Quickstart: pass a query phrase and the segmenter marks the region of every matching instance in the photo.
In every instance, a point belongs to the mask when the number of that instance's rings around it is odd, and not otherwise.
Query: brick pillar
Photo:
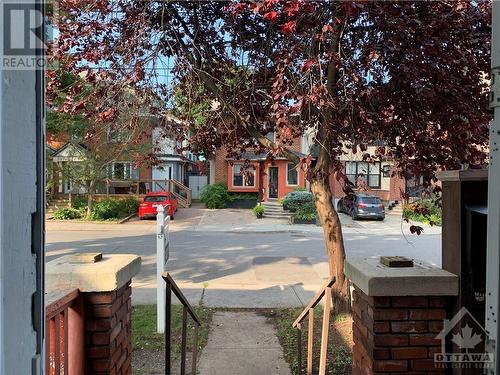
[[[434,365],[434,354],[440,352],[441,341],[435,337],[443,328],[443,321],[446,317],[446,299],[442,297],[414,296],[408,297],[369,297],[356,286],[353,292],[353,334],[354,338],[353,357],[353,375],[385,373],[389,372],[432,373],[445,371]]]
[[[88,253],[63,256],[46,264],[46,289],[51,290],[62,288],[78,288],[83,298],[83,308],[85,345],[81,347],[81,354],[85,361],[85,373],[96,375],[127,375],[132,373],[131,364],[131,280],[140,270],[141,258],[132,254],[123,254],[103,255],[99,253]]]
[[[434,361],[434,353],[441,353],[441,340],[436,337],[443,328],[448,306],[450,306],[458,291],[458,277],[448,272],[417,261],[413,267],[393,268],[380,264],[378,258],[366,258],[364,259],[349,259],[346,263],[346,275],[354,286],[352,295],[353,329],[353,352],[352,375],[360,375],[408,373],[421,375],[435,373],[444,373],[442,366]]]
[[[116,291],[83,293],[84,299],[86,322],[85,326],[86,346],[86,372],[98,375],[118,374],[125,375],[131,374],[131,292],[130,281],[128,283]]]

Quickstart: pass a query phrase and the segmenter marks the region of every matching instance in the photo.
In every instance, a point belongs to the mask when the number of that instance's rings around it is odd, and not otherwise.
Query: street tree
[[[331,274],[336,276],[335,293],[342,301],[347,299],[347,283],[343,272],[345,253],[340,220],[332,202],[328,178],[333,174],[344,183],[346,192],[353,188],[344,173],[339,157],[349,149],[371,162],[385,158],[393,159],[401,176],[420,176],[426,185],[432,185],[437,170],[484,163],[488,135],[487,84],[489,67],[490,3],[486,1],[312,1],[306,0],[206,1],[156,1],[100,0],[90,3],[79,0],[62,0],[61,7],[60,37],[55,42],[54,56],[72,71],[91,70],[114,82],[116,92],[123,83],[150,88],[168,101],[174,95],[170,86],[184,87],[186,124],[191,135],[190,148],[208,154],[216,148],[225,147],[231,155],[237,156],[250,149],[266,153],[269,158],[284,156],[300,165],[306,171],[323,229]],[[290,150],[292,139],[311,131],[319,150],[317,157],[298,155]],[[275,143],[265,136],[269,131],[277,134]],[[368,145],[379,144],[374,153],[367,153]],[[412,225],[411,230],[420,234],[421,228]],[[178,129],[181,138],[187,129]],[[199,108],[204,109],[200,120]]]
[[[61,179],[70,183],[72,188],[70,193],[81,193],[86,197],[87,217],[91,216],[96,192],[100,186],[101,190],[107,179],[115,178],[122,179],[132,179],[131,170],[124,169],[112,172],[113,162],[129,161],[134,163],[134,168],[139,168],[142,164],[151,163],[154,158],[151,138],[152,130],[156,123],[155,119],[142,115],[142,100],[128,88],[122,88],[121,95],[125,95],[127,99],[123,101],[117,99],[117,106],[108,109],[98,117],[84,112],[78,104],[68,109],[68,101],[85,102],[87,106],[98,108],[99,103],[96,99],[102,100],[102,95],[96,95],[96,90],[106,90],[107,82],[101,82],[97,85],[88,85],[82,77],[59,70],[55,72],[59,78],[57,86],[51,88],[50,97],[46,120],[46,128],[50,139],[65,142],[66,161],[57,165],[52,162],[51,173],[53,179]],[[58,185],[58,181],[50,181],[53,190]],[[122,104],[127,102],[127,107],[119,109]],[[72,99],[67,99],[71,93],[75,95]]]

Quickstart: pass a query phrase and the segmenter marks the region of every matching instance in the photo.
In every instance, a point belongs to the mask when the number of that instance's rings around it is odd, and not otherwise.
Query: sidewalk
[[[282,348],[277,338],[275,328],[268,322],[266,317],[253,312],[216,312],[213,318],[207,345],[202,351],[198,367],[200,375],[232,375],[236,374],[255,375],[269,374],[278,375],[291,375],[289,365],[284,361]]]

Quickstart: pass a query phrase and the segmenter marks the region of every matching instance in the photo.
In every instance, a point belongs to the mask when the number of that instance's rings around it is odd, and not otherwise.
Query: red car
[[[174,218],[174,214],[177,210],[178,203],[176,198],[172,194],[168,192],[151,192],[146,194],[143,201],[139,206],[138,216],[139,216],[140,221],[146,217],[155,217],[157,213],[157,207],[162,204],[172,221]]]

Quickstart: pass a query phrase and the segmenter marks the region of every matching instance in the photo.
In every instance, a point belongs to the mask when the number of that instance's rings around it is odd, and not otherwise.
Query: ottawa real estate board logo
[[[43,69],[45,66],[45,55],[47,50],[45,40],[51,39],[51,28],[47,28],[48,23],[41,7],[42,1],[37,2],[17,0],[17,1],[2,0],[0,3],[0,23],[1,27],[0,44],[0,69],[7,70],[32,70]]]
[[[486,352],[485,348],[487,333],[485,329],[471,313],[463,306],[458,313],[450,320],[445,319],[443,330],[435,337],[441,341],[441,352],[434,354],[435,368],[448,368],[485,369],[494,367],[494,354]]]

